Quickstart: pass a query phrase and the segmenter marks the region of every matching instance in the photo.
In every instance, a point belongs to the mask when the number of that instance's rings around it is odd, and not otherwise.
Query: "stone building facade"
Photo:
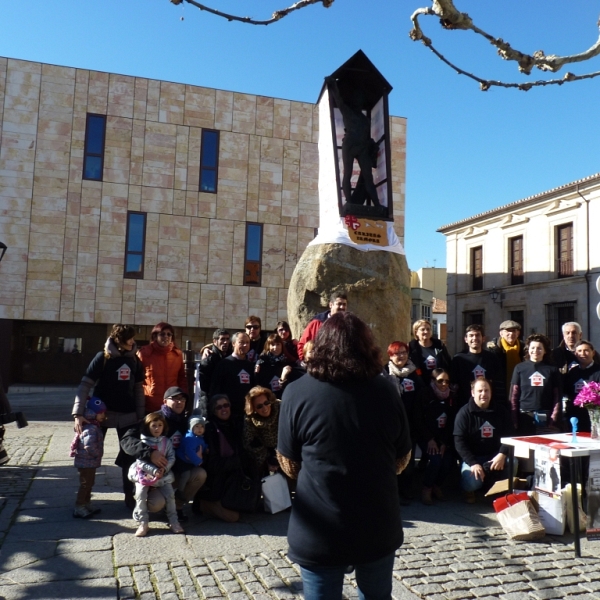
[[[0,265],[0,359],[11,354],[11,381],[36,381],[35,371],[53,355],[53,371],[67,368],[55,356],[76,345],[73,374],[94,354],[112,322],[135,324],[139,340],[147,340],[152,325],[163,320],[175,325],[178,345],[190,339],[196,349],[209,339],[216,326],[239,330],[249,314],[260,316],[267,330],[286,317],[287,288],[297,261],[319,226],[318,181],[318,112],[314,104],[101,72],[5,58],[0,58],[0,238],[9,248]],[[398,236],[403,240],[406,119],[391,117],[395,225]],[[144,225],[140,270],[131,278],[126,271],[134,224],[131,215],[140,215]],[[201,190],[203,155],[205,139],[216,139],[213,189]],[[95,121],[105,126],[100,159],[93,140]],[[253,225],[255,249],[249,248],[248,226]],[[102,165],[90,179],[88,165]]]
[[[497,336],[499,323],[510,318],[522,324],[524,338],[533,333],[545,333],[556,346],[562,340],[561,327],[564,322],[575,321],[581,323],[584,338],[600,345],[600,240],[596,232],[596,224],[600,222],[600,173],[442,227],[438,230],[446,236],[447,258],[448,346],[453,353],[461,350],[465,327],[472,323],[483,323],[489,338]]]

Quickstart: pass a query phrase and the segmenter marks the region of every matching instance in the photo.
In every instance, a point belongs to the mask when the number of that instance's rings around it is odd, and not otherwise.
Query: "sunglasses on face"
[[[256,330],[260,329],[260,326],[258,325],[246,325],[246,327],[245,328],[249,330]]]
[[[223,404],[217,405],[215,406],[215,410],[220,411],[225,409],[229,409],[231,405],[229,403],[225,403]]]
[[[269,400],[268,400],[261,404],[257,404],[255,407],[255,410],[260,410],[264,407],[267,407],[271,405],[273,403]]]
[[[186,398],[182,396],[176,396],[178,397],[173,397],[167,398],[170,400],[174,402],[185,402],[186,400]]]
[[[448,385],[450,383],[449,379],[436,379],[436,382],[440,384]]]
[[[169,337],[169,338],[173,337],[173,334],[171,332],[165,331],[163,331],[158,334],[161,337]]]
[[[276,330],[279,332],[287,332],[288,330],[284,328],[280,328]]]

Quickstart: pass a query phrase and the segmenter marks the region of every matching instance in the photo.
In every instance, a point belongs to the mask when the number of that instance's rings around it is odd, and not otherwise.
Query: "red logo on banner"
[[[344,219],[345,223],[348,228],[350,228],[355,231],[359,228],[360,228],[360,223],[355,216],[351,215],[347,215]]]

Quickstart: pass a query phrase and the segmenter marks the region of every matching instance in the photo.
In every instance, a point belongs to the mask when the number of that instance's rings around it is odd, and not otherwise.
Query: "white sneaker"
[[[73,517],[76,518],[81,518],[86,519],[90,517],[94,514],[93,512],[89,510],[87,506],[76,506],[73,512]]]
[[[141,521],[135,533],[136,538],[137,537],[142,537],[146,536],[149,530],[149,526],[148,522]]]

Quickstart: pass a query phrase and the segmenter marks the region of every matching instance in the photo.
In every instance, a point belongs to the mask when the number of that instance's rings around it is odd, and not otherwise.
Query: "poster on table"
[[[534,486],[536,490],[542,492],[555,496],[561,496],[560,459],[560,449],[545,447],[540,447],[535,450]]]
[[[593,452],[590,454],[589,467],[589,474],[587,486],[587,522],[586,529],[587,539],[596,541],[600,539],[600,452]]]

